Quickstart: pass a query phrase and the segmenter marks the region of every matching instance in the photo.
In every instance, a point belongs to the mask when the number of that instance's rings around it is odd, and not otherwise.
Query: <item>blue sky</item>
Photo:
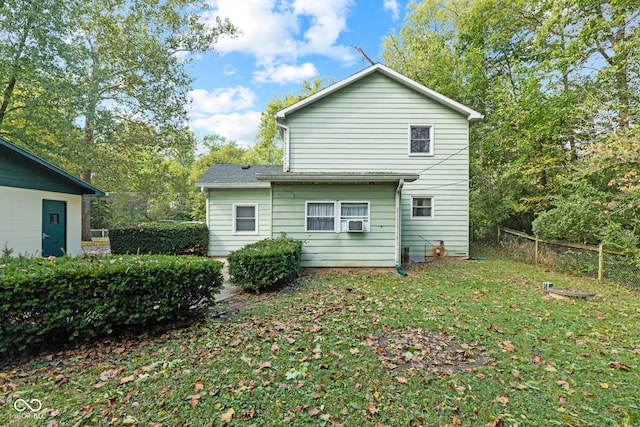
[[[236,39],[224,38],[215,45],[217,55],[210,54],[196,59],[187,69],[195,79],[192,93],[191,126],[197,135],[219,134],[246,147],[253,145],[261,113],[272,98],[285,93],[298,93],[301,81],[311,80],[318,75],[340,80],[370,65],[351,45],[360,46],[373,61],[383,62],[380,55],[382,38],[400,27],[409,0],[210,0],[213,9],[203,14],[202,19],[206,22],[215,22],[215,16],[228,17],[242,32]]]

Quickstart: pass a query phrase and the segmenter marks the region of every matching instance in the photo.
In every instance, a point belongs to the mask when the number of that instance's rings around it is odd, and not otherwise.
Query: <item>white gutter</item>
[[[396,265],[401,265],[401,197],[402,189],[404,185],[404,179],[401,178],[396,189],[395,194],[395,216],[396,214],[395,223],[395,243],[394,247],[395,253],[395,261]]]
[[[290,155],[289,151],[290,147],[289,134],[290,134],[289,127],[280,123],[276,119],[276,125],[283,130],[283,157],[284,155],[283,164],[283,172],[289,172],[289,161]]]

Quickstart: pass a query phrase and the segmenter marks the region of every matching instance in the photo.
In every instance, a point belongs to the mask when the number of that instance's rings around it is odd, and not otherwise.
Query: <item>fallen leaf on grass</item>
[[[395,376],[396,381],[401,384],[408,384],[408,381],[406,377],[401,376],[397,376],[396,378]]]
[[[191,395],[190,398],[190,405],[193,407],[197,406],[200,402],[201,396],[200,394],[195,394],[197,395]]]
[[[374,415],[379,412],[379,410],[377,406],[372,402],[371,402],[366,405],[367,410],[373,415]]]
[[[455,425],[462,425],[462,420],[458,418],[455,416],[453,416],[452,419],[452,424]]]
[[[506,396],[498,396],[497,398],[492,401],[492,403],[498,403],[502,404],[503,408],[505,408],[508,406],[509,402],[509,398]]]
[[[516,350],[516,348],[514,344],[510,341],[505,341],[500,344],[504,350],[508,351],[509,352],[515,352]]]
[[[611,368],[618,369],[626,371],[630,371],[631,370],[630,366],[627,365],[616,361],[613,361],[609,363],[609,365]]]
[[[123,372],[124,368],[113,368],[115,369],[110,369],[101,373],[100,376],[100,380],[102,381],[106,381],[117,377]]]
[[[487,427],[504,427],[504,422],[502,418],[498,418],[493,422],[488,423],[484,426]]]
[[[234,414],[235,414],[235,410],[233,408],[229,408],[225,413],[220,416],[221,421],[222,421],[225,423],[230,423],[232,419]]]
[[[120,383],[121,384],[125,384],[129,382],[133,381],[136,379],[136,375],[134,374],[121,378]]]
[[[143,372],[147,372],[148,373],[154,370],[158,365],[158,364],[159,363],[155,362],[149,365],[144,366],[141,368]]]
[[[559,380],[555,382],[557,383],[556,384],[563,387],[564,388],[568,390],[569,388],[570,390],[570,386],[568,382],[563,380]]]
[[[198,378],[194,384],[194,389],[196,393],[198,393],[204,389],[204,386],[202,378]]]
[[[320,412],[320,410],[316,408],[313,408],[308,411],[308,413],[311,417],[312,416],[318,415]]]

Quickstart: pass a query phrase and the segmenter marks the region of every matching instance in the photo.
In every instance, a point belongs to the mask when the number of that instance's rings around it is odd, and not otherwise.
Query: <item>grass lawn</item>
[[[640,291],[565,275],[502,259],[492,252],[486,261],[441,262],[410,271],[408,278],[386,273],[324,274],[304,277],[295,285],[280,292],[234,297],[233,306],[245,306],[238,315],[207,320],[194,326],[153,337],[103,342],[71,351],[39,356],[29,361],[0,368],[0,426],[67,426],[130,425],[150,427],[223,425],[254,426],[288,425],[306,426],[638,426],[640,421]],[[542,281],[553,281],[556,288],[578,288],[597,292],[591,299],[558,299],[543,295]],[[38,412],[14,410],[18,398],[42,407]]]

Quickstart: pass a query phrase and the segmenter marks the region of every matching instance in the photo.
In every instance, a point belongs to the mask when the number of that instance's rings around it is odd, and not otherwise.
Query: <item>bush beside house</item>
[[[287,281],[296,276],[300,268],[302,242],[287,237],[281,237],[274,239],[266,239],[247,245],[240,249],[229,254],[228,259],[231,281],[245,289],[255,291]]]
[[[156,222],[154,223],[143,223],[129,226],[117,227],[109,230],[111,254],[155,254],[178,255],[191,255],[206,256],[209,239],[209,231],[205,223]]]
[[[99,337],[131,328],[147,328],[192,318],[215,301],[214,297],[224,282],[221,273],[222,263],[208,258],[148,255],[146,256],[78,257],[19,259],[0,265],[0,353],[16,354],[71,340]]]

